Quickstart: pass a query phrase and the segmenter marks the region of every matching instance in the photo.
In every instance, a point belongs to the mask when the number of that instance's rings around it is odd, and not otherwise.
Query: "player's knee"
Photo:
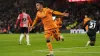
[[[51,42],[49,41],[51,40],[46,40],[47,43]]]

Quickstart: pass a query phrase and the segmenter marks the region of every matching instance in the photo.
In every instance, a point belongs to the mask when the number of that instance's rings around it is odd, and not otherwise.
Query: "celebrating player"
[[[38,20],[42,20],[42,22],[44,26],[45,36],[48,48],[50,52],[47,56],[53,56],[54,54],[53,55],[52,45],[50,39],[51,36],[53,35],[58,42],[60,39],[60,37],[58,33],[58,29],[53,19],[52,18],[52,14],[64,16],[68,16],[68,13],[63,13],[56,11],[53,10],[48,8],[44,8],[43,3],[44,2],[40,1],[36,3],[36,7],[38,11],[35,19],[32,25],[33,28],[34,26],[37,22]]]
[[[88,17],[92,20],[87,21],[84,26],[84,28],[87,32],[87,36],[88,35],[90,39],[87,43],[86,45],[87,47],[90,43],[91,46],[93,46],[95,45],[96,37],[96,33],[99,29],[99,25],[98,25],[97,21],[93,20],[95,18],[92,16]],[[88,30],[85,29],[85,28],[88,24]]]
[[[32,21],[30,17],[26,12],[26,9],[23,9],[21,14],[19,14],[19,15],[16,22],[15,28],[16,28],[19,21],[20,21],[20,27],[21,33],[19,41],[19,44],[21,44],[21,42],[24,36],[26,37],[27,46],[28,45],[32,45],[29,43],[29,34],[28,36],[29,29],[28,31],[29,27],[28,28],[29,24],[32,24]]]

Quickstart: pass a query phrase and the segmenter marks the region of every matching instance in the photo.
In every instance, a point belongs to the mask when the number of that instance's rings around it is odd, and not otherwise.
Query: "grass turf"
[[[30,34],[30,40],[31,46],[27,46],[26,43],[25,38],[23,39],[22,44],[23,45],[18,45],[19,35],[21,34],[0,34],[0,56],[46,56],[47,53],[48,55],[48,50],[47,48],[45,39],[43,34]],[[85,47],[85,45],[88,40],[88,36],[85,34],[67,34],[63,33],[62,35],[65,37],[65,41],[63,43],[62,41],[58,42],[54,40],[55,41],[52,41],[54,51],[55,55],[56,56],[100,56],[100,34],[97,34],[97,38],[96,45],[93,47],[87,46],[89,47]]]

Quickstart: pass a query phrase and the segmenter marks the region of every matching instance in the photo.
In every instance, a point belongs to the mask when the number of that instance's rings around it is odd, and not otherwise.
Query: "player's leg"
[[[55,39],[57,40],[55,41],[60,41],[60,37],[61,39],[59,32],[58,34],[58,30],[56,29],[52,29],[52,34]]]
[[[86,45],[84,46],[88,46],[90,43],[91,42],[90,37],[90,32],[87,32],[87,34],[89,38],[89,40],[88,40]]]
[[[19,44],[21,44],[22,40],[24,36],[24,35],[25,34],[21,33],[19,41]]]
[[[50,52],[50,53],[46,55],[48,56],[53,56],[54,55],[53,51],[52,44],[50,40],[51,35],[51,31],[45,31],[45,35],[47,46]]]
[[[57,41],[61,40],[64,41],[64,39],[63,34],[62,36],[58,30],[58,32],[58,34],[56,30],[56,32],[53,32],[52,36],[52,40],[54,40],[54,37]]]
[[[46,39],[48,50],[49,48],[50,53],[46,55],[49,56],[53,56],[54,55],[53,51],[52,44],[50,40],[51,39]]]
[[[92,36],[91,35],[90,40],[91,40],[90,45],[93,46],[95,45],[96,37],[96,35]]]
[[[24,31],[22,26],[20,29],[21,33],[19,41],[19,43],[20,45],[24,36]]]
[[[90,43],[91,46],[94,46],[96,38],[96,33],[91,32],[87,32],[87,34],[89,37],[90,41],[87,42],[87,47]]]
[[[26,39],[27,45],[31,45],[29,39],[29,35],[28,28],[26,26],[24,33],[25,31]]]
[[[62,34],[61,36],[60,27],[59,29],[58,27],[57,32],[59,35],[61,40],[64,41],[64,38]]]
[[[87,47],[90,43],[90,40],[86,42],[88,43],[86,45]]]
[[[63,34],[62,36],[60,32],[58,32],[59,35],[61,40],[64,41],[64,39]]]
[[[26,34],[26,39],[27,45],[31,45],[29,39],[29,34]]]
[[[52,40],[57,39],[55,40],[59,41],[58,38],[60,38],[61,40],[62,36],[61,37],[60,33],[58,29],[52,29]],[[59,35],[59,36],[58,37],[58,35]]]

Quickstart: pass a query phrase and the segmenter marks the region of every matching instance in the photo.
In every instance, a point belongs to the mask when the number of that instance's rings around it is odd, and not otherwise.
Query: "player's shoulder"
[[[22,15],[22,13],[19,13],[18,17],[19,19]]]
[[[37,11],[36,16],[37,18],[40,14],[41,15],[39,11]]]
[[[42,9],[47,10],[50,8],[46,7]]]
[[[96,22],[96,20],[89,20],[92,22]]]
[[[31,16],[30,15],[26,13],[27,16]]]
[[[47,7],[42,9],[44,9],[44,11],[48,11],[51,10],[51,9]]]

